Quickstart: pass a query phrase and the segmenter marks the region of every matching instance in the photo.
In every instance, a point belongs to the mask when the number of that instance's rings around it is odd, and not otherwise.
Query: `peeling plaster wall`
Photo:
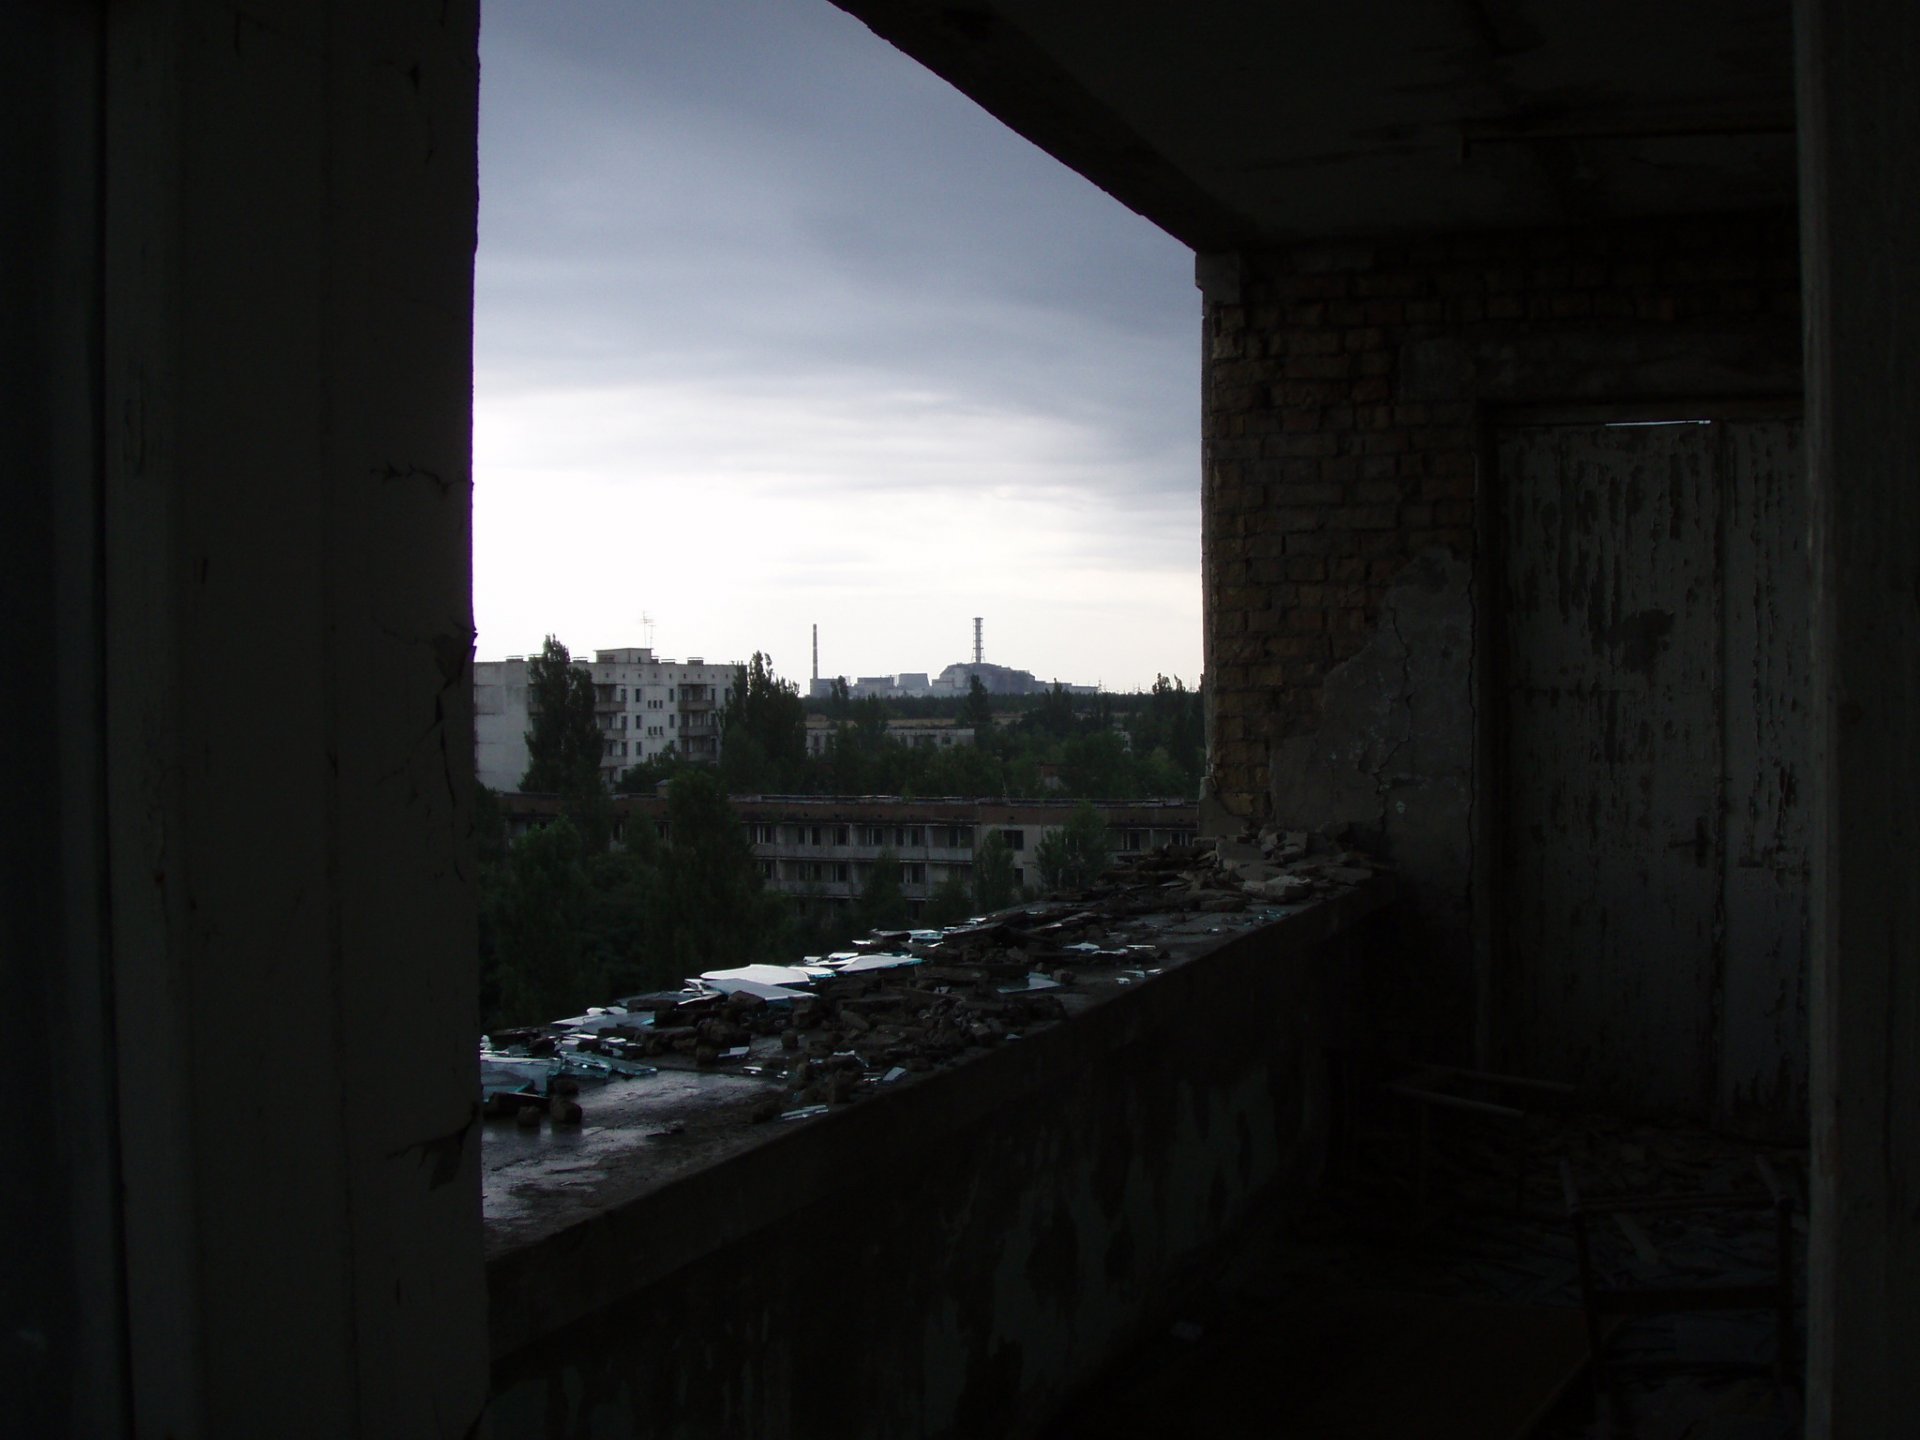
[[[1428,1027],[1449,1012],[1456,1028],[1471,1022],[1460,1010],[1471,983],[1457,939],[1472,926],[1469,901],[1473,854],[1468,838],[1473,804],[1475,723],[1472,685],[1475,618],[1470,564],[1443,547],[1417,555],[1387,589],[1379,604],[1379,622],[1360,651],[1330,669],[1322,684],[1319,712],[1312,727],[1276,740],[1270,751],[1272,815],[1284,823],[1338,832],[1372,853],[1387,856],[1420,881],[1401,918],[1405,943],[1416,948],[1432,947],[1419,966],[1393,965],[1383,968],[1377,1003],[1391,1011],[1388,1029],[1409,1023],[1417,1010]],[[1438,972],[1433,960],[1451,954],[1451,973]]]
[[[1068,1024],[776,1140],[783,1157],[752,1151],[716,1169],[717,1184],[804,1187],[815,1168],[801,1151],[836,1156],[824,1187],[796,1195],[795,1208],[776,1224],[733,1234],[715,1209],[703,1255],[600,1311],[498,1361],[491,1421],[499,1434],[852,1440],[1033,1434],[1053,1409],[1144,1327],[1162,1323],[1198,1264],[1254,1212],[1282,1212],[1325,1162],[1330,1099],[1325,1049],[1343,1035],[1342,987],[1359,962],[1363,932],[1295,949],[1259,931]],[[527,1305],[530,1286],[560,1290],[591,1257],[582,1242],[516,1258],[495,1283],[495,1307]],[[641,1201],[627,1225],[644,1247],[648,1213],[669,1217],[673,1208]],[[674,1235],[668,1248],[700,1243],[700,1236]]]
[[[1395,865],[1408,900],[1404,976],[1381,999],[1402,1006],[1411,1044],[1458,1057],[1497,1049],[1493,944],[1496,734],[1484,693],[1501,624],[1488,583],[1487,436],[1499,417],[1526,410],[1738,402],[1799,394],[1797,251],[1791,216],[1768,214],[1537,231],[1346,240],[1260,253],[1203,256],[1196,272],[1207,298],[1203,382],[1203,566],[1211,783],[1220,827],[1249,818],[1343,834]]]
[[[1803,450],[1795,423],[1754,420],[1648,426],[1536,425],[1500,429],[1496,483],[1503,593],[1497,716],[1502,725],[1499,971],[1506,1061],[1530,1072],[1583,1083],[1619,1102],[1704,1116],[1752,1131],[1803,1134],[1807,1077],[1807,633]]]

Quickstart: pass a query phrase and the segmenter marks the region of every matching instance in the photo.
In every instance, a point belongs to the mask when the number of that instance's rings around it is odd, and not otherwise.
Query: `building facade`
[[[886,722],[886,736],[897,743],[914,748],[950,748],[976,744],[976,732],[974,727],[939,718],[925,719],[891,719]],[[838,724],[827,716],[808,716],[805,725],[806,753],[811,756],[819,756],[827,753]]]
[[[990,695],[1016,696],[1046,694],[1058,684],[1069,694],[1088,695],[1100,693],[1100,685],[1073,684],[1038,679],[1033,673],[981,661],[967,661],[946,666],[937,677],[925,672],[901,672],[896,675],[841,677],[851,699],[876,698],[881,699],[966,696],[976,676]],[[809,682],[808,698],[816,700],[830,699],[836,679],[815,677]]]
[[[1080,802],[1065,800],[918,799],[885,797],[738,796],[730,801],[746,830],[765,883],[772,890],[828,905],[848,904],[862,893],[882,852],[890,853],[900,864],[902,890],[914,914],[943,882],[955,877],[971,889],[975,851],[996,830],[1012,854],[1016,886],[1038,883],[1037,849],[1046,836],[1064,825]],[[1143,800],[1093,803],[1107,825],[1115,854],[1140,853],[1162,845],[1191,843],[1197,832],[1197,805],[1190,802]],[[555,797],[509,794],[502,797],[509,836],[517,836],[558,816],[561,807]],[[664,797],[626,794],[614,798],[615,838],[623,838],[627,822],[644,815],[668,839]]]
[[[596,722],[602,733],[601,774],[610,786],[627,768],[659,757],[671,747],[682,759],[712,763],[719,758],[719,713],[738,666],[691,657],[684,661],[664,660],[645,647],[597,650],[592,661],[575,660],[591,674],[596,698]],[[474,664],[475,760],[480,783],[496,790],[516,791],[529,764],[525,735],[531,725],[526,657],[511,657],[497,661],[479,661]]]
[[[1036,851],[1045,837],[1065,824],[1079,802],[1034,800],[901,799],[890,797],[735,797],[732,803],[747,828],[766,883],[772,890],[830,904],[844,904],[860,896],[881,853],[888,852],[900,863],[902,890],[915,914],[941,884],[955,877],[971,889],[975,851],[996,830],[1012,852],[1016,886],[1038,883]],[[1095,803],[1108,826],[1115,853],[1139,852],[1161,845],[1191,842],[1197,831],[1197,805],[1170,801]]]

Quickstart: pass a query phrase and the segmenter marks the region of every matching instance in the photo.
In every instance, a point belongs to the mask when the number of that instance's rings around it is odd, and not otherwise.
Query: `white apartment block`
[[[661,659],[646,647],[597,650],[590,662],[577,656],[574,663],[590,671],[596,694],[596,721],[602,733],[602,777],[610,786],[626,769],[674,748],[680,757],[695,761],[716,762],[719,751],[719,713],[739,666],[691,657],[684,661]],[[476,768],[481,784],[506,792],[517,791],[529,762],[525,736],[530,726],[526,657],[510,657],[504,660],[477,662],[474,668]]]

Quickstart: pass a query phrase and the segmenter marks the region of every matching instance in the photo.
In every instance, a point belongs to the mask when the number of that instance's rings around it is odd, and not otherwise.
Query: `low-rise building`
[[[594,682],[597,724],[602,733],[602,776],[611,785],[626,769],[663,754],[671,746],[682,759],[711,763],[719,759],[720,710],[739,666],[690,657],[684,661],[661,659],[645,646],[598,650],[591,661],[576,657],[574,663],[588,670]],[[482,784],[504,792],[517,789],[529,763],[525,737],[531,723],[526,656],[474,664],[476,771]]]
[[[976,738],[975,728],[950,719],[926,718],[922,719],[891,719],[886,722],[886,733],[889,739],[914,748],[949,748],[974,745]],[[806,753],[812,757],[828,753],[833,735],[840,724],[830,717],[814,715],[807,717],[805,724]]]
[[[1049,693],[1058,684],[1067,694],[1090,695],[1101,693],[1098,685],[1074,684],[1039,679],[1031,672],[979,661],[950,664],[937,677],[925,672],[903,672],[893,675],[822,678],[815,676],[809,683],[806,696],[813,700],[827,700],[833,697],[836,682],[844,685],[851,699],[948,698],[968,695],[974,678],[978,678],[989,694],[999,696],[1022,696]]]
[[[927,672],[902,672],[897,675],[886,675],[827,678],[813,677],[809,683],[808,698],[818,700],[831,699],[836,683],[844,684],[848,696],[853,699],[874,698],[886,699],[903,698],[922,698],[934,692]]]
[[[849,903],[861,894],[882,851],[900,863],[902,890],[914,914],[943,882],[953,877],[972,888],[975,851],[996,830],[1012,854],[1016,885],[1038,884],[1037,850],[1046,835],[1064,826],[1080,801],[1057,799],[999,800],[988,799],[755,795],[731,797],[769,889],[829,905]],[[1191,843],[1197,832],[1197,804],[1180,800],[1092,801],[1107,825],[1115,853],[1142,852],[1162,845]],[[560,814],[556,797],[509,794],[502,796],[509,836],[515,836]],[[669,842],[664,796],[621,795],[613,798],[615,842],[633,817],[646,816]]]
[[[1080,802],[1061,800],[934,799],[752,796],[733,799],[770,889],[840,904],[859,897],[881,852],[890,852],[901,866],[902,890],[915,912],[942,882],[955,877],[971,888],[975,850],[996,830],[1012,852],[1016,885],[1037,884],[1036,850],[1046,835],[1062,827]],[[1115,852],[1142,851],[1164,844],[1191,842],[1197,831],[1197,806],[1189,801],[1095,802],[1109,828]]]

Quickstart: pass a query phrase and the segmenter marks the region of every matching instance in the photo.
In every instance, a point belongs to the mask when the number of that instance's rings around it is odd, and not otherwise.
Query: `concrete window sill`
[[[1288,908],[1275,920],[1249,924],[1247,915],[1190,915],[1165,929],[1163,972],[1131,985],[1091,970],[1063,997],[1070,1017],[940,1069],[910,1076],[818,1119],[752,1124],[749,1113],[769,1092],[765,1082],[725,1073],[676,1071],[588,1090],[585,1125],[574,1131],[517,1132],[510,1122],[487,1122],[484,1193],[493,1354],[497,1359],[650,1284],[706,1254],[741,1241],[777,1245],[793,1235],[782,1223],[815,1202],[863,1190],[883,1205],[888,1189],[920,1152],[943,1145],[999,1112],[1031,1115],[1057,1097],[1061,1082],[1145,1044],[1179,1048],[1184,1030],[1218,1031],[1216,1061],[1224,1059],[1249,1020],[1278,1027],[1284,1016],[1251,1017],[1273,985],[1272,967],[1319,950],[1386,904],[1391,882],[1379,878],[1335,896]]]

